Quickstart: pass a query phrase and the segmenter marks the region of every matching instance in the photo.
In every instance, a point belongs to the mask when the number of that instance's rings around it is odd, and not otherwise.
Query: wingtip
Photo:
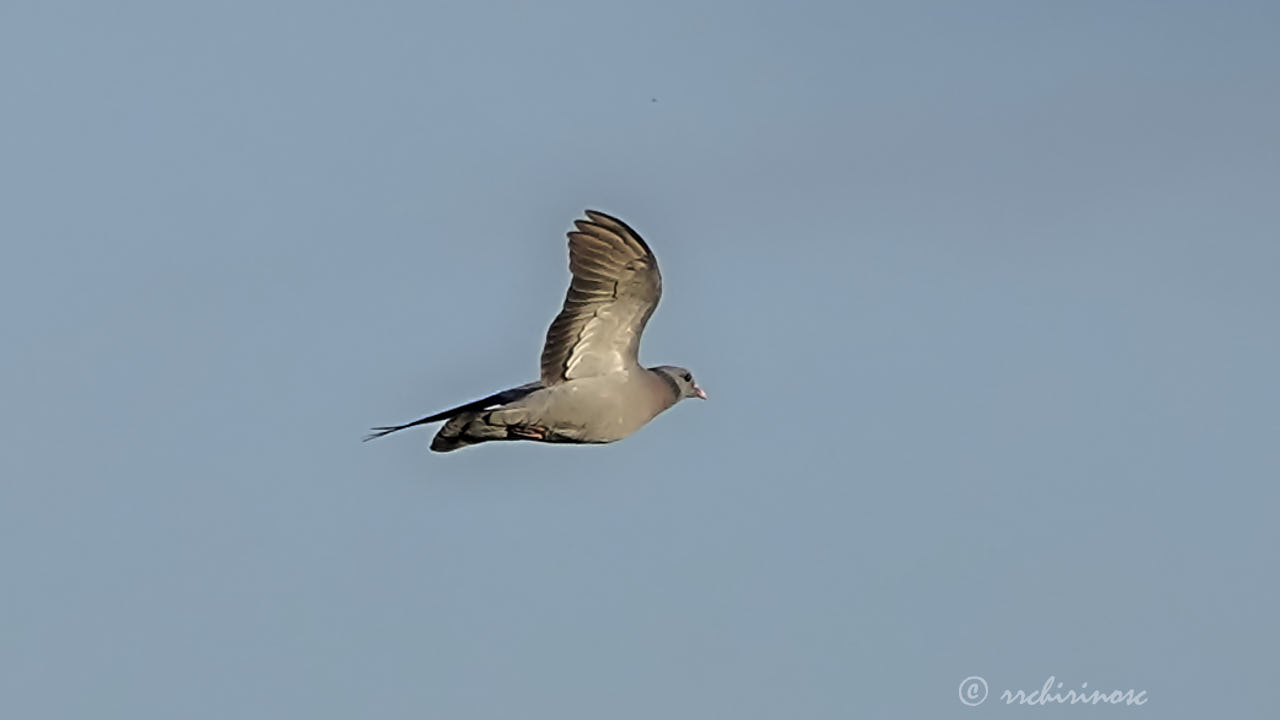
[[[583,211],[587,218],[593,221],[600,219],[616,222],[621,222],[618,218],[597,210],[587,209]]]
[[[361,441],[364,442],[383,437],[402,428],[400,427],[388,427],[384,426],[371,428],[371,432],[363,437]]]
[[[579,232],[588,232],[587,228],[593,226],[622,237],[625,242],[631,242],[641,254],[652,255],[652,251],[641,235],[633,228],[624,221],[616,217],[598,210],[587,209],[583,211],[588,220],[576,220],[574,223]]]

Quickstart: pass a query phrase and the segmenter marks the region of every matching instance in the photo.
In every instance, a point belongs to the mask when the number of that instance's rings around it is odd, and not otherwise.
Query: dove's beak
[[[702,399],[706,400],[707,396],[706,392],[701,388],[695,385],[694,389],[696,396]]]

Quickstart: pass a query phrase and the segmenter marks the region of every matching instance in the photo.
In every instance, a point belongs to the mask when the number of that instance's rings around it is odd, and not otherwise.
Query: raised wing
[[[563,308],[549,328],[541,359],[541,376],[543,384],[550,385],[577,378],[599,375],[638,366],[638,352],[641,335],[661,296],[661,279],[655,256],[640,236],[623,222],[603,213],[587,210],[585,220],[575,221],[576,230],[568,233],[572,279]]]

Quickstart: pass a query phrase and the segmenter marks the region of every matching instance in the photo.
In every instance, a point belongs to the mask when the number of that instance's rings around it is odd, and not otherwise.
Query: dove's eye
[[[692,379],[691,373],[687,372],[685,372],[682,377],[686,381],[691,381]]]

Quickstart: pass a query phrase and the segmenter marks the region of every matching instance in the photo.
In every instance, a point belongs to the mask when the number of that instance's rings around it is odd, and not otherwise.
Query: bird
[[[365,441],[421,425],[445,421],[431,442],[430,450],[443,453],[486,442],[506,440],[572,444],[606,444],[626,438],[684,398],[708,399],[687,368],[669,365],[644,368],[637,359],[642,334],[660,299],[663,284],[655,255],[640,235],[620,219],[589,209],[567,234],[571,280],[563,306],[549,327],[540,357],[540,379],[400,425],[375,427]]]

